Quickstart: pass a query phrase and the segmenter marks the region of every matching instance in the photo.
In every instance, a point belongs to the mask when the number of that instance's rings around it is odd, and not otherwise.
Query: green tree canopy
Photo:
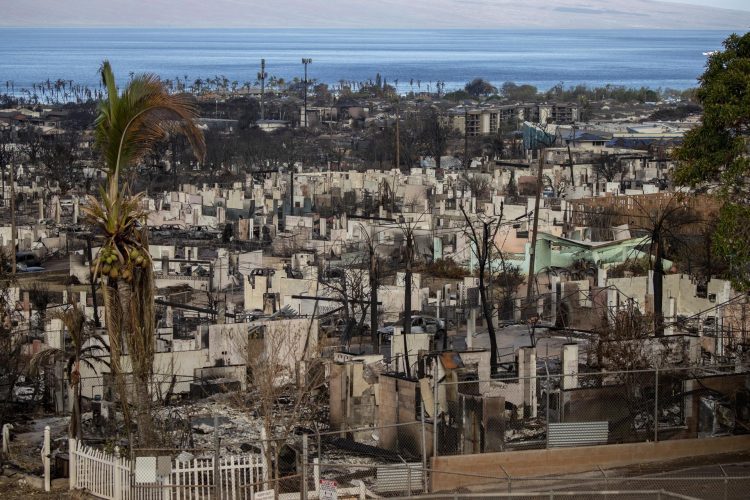
[[[497,88],[492,85],[492,84],[481,78],[476,78],[465,85],[465,91],[470,95],[474,97],[486,97],[497,93]]]
[[[717,193],[725,202],[720,214],[715,236],[716,250],[729,261],[732,279],[735,286],[744,289],[750,288],[750,227],[747,223],[750,218],[750,157],[748,153],[750,145],[750,33],[741,36],[733,34],[724,41],[724,49],[710,56],[706,69],[700,79],[700,86],[696,94],[704,109],[702,124],[687,133],[677,156],[680,162],[675,172],[675,179],[678,183],[695,187],[704,187]]]

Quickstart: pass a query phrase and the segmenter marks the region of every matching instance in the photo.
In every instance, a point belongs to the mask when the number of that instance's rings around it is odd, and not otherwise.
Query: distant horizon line
[[[555,28],[533,27],[510,27],[488,28],[462,27],[424,27],[416,28],[394,27],[313,27],[291,26],[268,26],[262,27],[244,26],[180,26],[174,25],[158,26],[154,25],[144,26],[118,25],[65,25],[61,26],[45,25],[22,26],[18,25],[0,25],[0,29],[116,29],[172,30],[257,30],[261,31],[282,30],[333,31],[348,31],[353,30],[360,31],[470,31],[474,32],[501,31],[537,31],[554,32],[577,31],[602,32],[633,31],[701,32],[750,32],[750,27],[740,28],[665,28],[643,27],[608,28]]]

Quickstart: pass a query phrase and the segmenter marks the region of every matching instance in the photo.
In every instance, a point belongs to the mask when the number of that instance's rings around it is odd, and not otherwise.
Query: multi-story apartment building
[[[522,104],[494,105],[471,108],[462,106],[449,110],[446,117],[447,124],[462,133],[467,132],[469,136],[477,136],[497,133],[506,124],[512,128],[518,128],[523,121],[528,121],[534,123],[546,123],[569,124],[578,120],[578,108],[577,104],[557,103],[546,103],[542,104],[530,103]]]

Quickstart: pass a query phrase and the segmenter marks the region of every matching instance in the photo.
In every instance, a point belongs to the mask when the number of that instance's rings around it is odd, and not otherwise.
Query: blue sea
[[[532,84],[544,90],[562,81],[565,86],[579,84],[641,86],[682,89],[694,86],[705,65],[704,52],[720,49],[722,40],[731,33],[718,31],[594,30],[405,30],[221,29],[51,28],[0,28],[0,93],[10,81],[15,90],[48,80],[69,80],[93,88],[98,86],[97,70],[103,59],[109,59],[120,79],[124,81],[130,73],[153,72],[166,79],[186,78],[191,81],[222,76],[231,81],[255,83],[261,57],[266,59],[268,74],[288,81],[303,74],[301,58],[312,58],[308,78],[331,84],[343,81],[366,82],[379,73],[391,84],[398,82],[399,91],[435,90],[436,81],[444,82],[447,90],[461,87],[476,76],[498,84],[507,81]]]

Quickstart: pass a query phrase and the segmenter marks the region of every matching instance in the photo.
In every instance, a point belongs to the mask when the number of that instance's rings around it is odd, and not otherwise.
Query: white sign
[[[273,490],[264,490],[254,493],[253,498],[256,500],[274,500],[275,498],[275,491]]]
[[[135,482],[139,484],[148,483],[155,483],[157,479],[157,457],[152,456],[150,457],[136,457],[135,468]]]
[[[333,480],[320,479],[320,500],[337,500],[337,482]]]

